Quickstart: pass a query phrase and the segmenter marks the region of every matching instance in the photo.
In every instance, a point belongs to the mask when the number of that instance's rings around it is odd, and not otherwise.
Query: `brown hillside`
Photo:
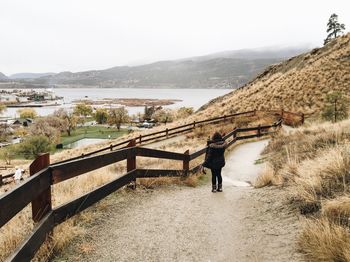
[[[213,100],[201,108],[200,115],[217,115],[220,113],[224,114],[255,109],[283,108],[295,112],[302,111],[308,114],[318,113],[323,106],[323,101],[326,94],[333,90],[339,90],[350,96],[350,32],[325,46],[300,55],[275,65],[272,65],[254,80],[246,85],[224,96]]]

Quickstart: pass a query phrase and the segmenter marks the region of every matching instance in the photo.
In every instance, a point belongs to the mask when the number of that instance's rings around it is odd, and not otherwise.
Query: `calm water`
[[[52,113],[57,109],[62,107],[67,108],[72,108],[72,101],[85,98],[90,99],[115,98],[142,98],[165,99],[179,99],[184,101],[178,102],[172,105],[165,107],[172,108],[176,108],[184,106],[189,107],[193,107],[195,110],[212,99],[219,96],[229,93],[233,89],[130,89],[108,88],[54,88],[56,95],[64,97],[64,99],[61,106],[55,106],[36,108],[35,109],[39,115],[47,115]],[[8,108],[6,112],[4,112],[2,116],[14,117],[19,115],[15,112],[20,108]],[[143,107],[127,107],[129,114],[134,114],[145,111]]]

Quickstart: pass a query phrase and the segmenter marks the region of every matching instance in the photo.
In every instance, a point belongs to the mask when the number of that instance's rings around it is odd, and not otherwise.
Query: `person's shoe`
[[[213,185],[212,187],[212,191],[214,194],[217,190],[216,185]]]
[[[218,187],[217,192],[222,192],[222,184],[218,184]]]

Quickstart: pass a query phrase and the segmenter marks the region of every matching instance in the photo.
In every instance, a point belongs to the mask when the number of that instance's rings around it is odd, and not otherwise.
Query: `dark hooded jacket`
[[[227,143],[223,140],[220,140],[216,141],[209,141],[208,144],[209,144],[207,150],[205,160],[203,164],[203,166],[211,169],[219,169],[225,166],[225,162],[224,153],[227,146]]]

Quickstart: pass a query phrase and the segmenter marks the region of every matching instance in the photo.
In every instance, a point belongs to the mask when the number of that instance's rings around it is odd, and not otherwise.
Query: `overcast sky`
[[[210,0],[78,0],[0,0],[0,23],[1,27],[0,50],[0,71],[8,75],[19,72],[38,72],[81,71],[93,69],[103,69],[119,65],[137,64],[159,60],[172,59],[206,54],[219,51],[271,46],[291,46],[303,44],[310,44],[320,47],[326,35],[326,24],[330,15],[335,12],[339,15],[339,21],[345,24],[347,33],[350,26],[350,0],[291,0],[287,1],[277,0]]]

